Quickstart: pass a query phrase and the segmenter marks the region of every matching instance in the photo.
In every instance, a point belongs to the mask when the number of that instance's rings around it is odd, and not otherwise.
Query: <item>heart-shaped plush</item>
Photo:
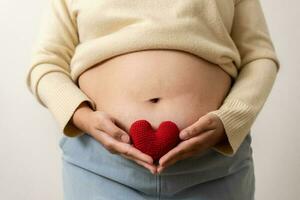
[[[147,120],[142,119],[134,122],[131,126],[129,131],[131,139],[133,142],[133,146],[141,151],[146,154],[152,157],[155,162],[159,160],[166,153],[177,145],[181,140],[179,136],[179,129],[176,124],[171,121],[163,121],[159,126],[157,130],[154,130],[151,125]]]

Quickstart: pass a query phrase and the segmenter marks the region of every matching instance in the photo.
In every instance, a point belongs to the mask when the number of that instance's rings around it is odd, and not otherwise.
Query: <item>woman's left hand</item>
[[[179,136],[182,140],[177,146],[170,150],[170,151],[160,158],[158,167],[157,168],[157,172],[161,174],[162,170],[180,160],[185,159],[194,155],[198,154],[207,149],[212,147],[217,144],[225,141],[227,138],[223,124],[219,117],[212,113],[210,113],[203,116],[193,124],[180,131]]]

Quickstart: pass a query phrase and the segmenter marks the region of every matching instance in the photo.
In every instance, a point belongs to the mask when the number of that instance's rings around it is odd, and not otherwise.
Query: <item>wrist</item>
[[[88,119],[88,115],[93,111],[89,105],[87,101],[84,101],[78,106],[74,112],[73,116],[72,117],[72,123],[82,130],[85,131],[87,131],[86,125],[87,125],[84,120],[87,119]]]

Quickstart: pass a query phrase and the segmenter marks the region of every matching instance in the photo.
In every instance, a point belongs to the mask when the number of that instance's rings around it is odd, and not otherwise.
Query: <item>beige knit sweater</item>
[[[233,156],[246,136],[265,102],[271,90],[280,66],[267,26],[261,5],[259,0],[229,0],[225,1],[213,0],[120,0],[116,1],[106,0],[51,0],[50,5],[42,19],[40,31],[32,52],[32,57],[26,79],[28,88],[42,106],[50,110],[57,121],[61,130],[65,135],[73,137],[84,134],[82,130],[78,129],[70,120],[77,107],[84,101],[88,101],[94,110],[95,104],[78,86],[78,77],[85,70],[97,63],[120,54],[145,49],[177,49],[194,54],[218,65],[228,73],[235,81],[232,88],[219,109],[211,112],[217,115],[223,122],[229,143],[216,145],[213,149],[227,156]]]

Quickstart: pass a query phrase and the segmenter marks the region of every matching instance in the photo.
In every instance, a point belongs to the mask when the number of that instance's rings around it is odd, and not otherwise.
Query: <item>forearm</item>
[[[82,91],[75,84],[69,77],[62,73],[58,72],[51,72],[42,77],[38,85],[38,90],[37,95],[41,100],[43,104],[47,107],[57,121],[59,125],[61,131],[66,135],[71,137],[81,135],[85,131],[74,125],[72,118],[76,110],[80,108],[80,113],[82,113],[82,110],[86,111],[88,109],[95,109],[95,105],[93,101]],[[86,107],[87,102],[89,104],[89,108]],[[76,115],[77,123],[78,119],[77,113]]]
[[[233,156],[249,132],[251,127],[266,101],[270,93],[277,75],[277,68],[275,63],[273,60],[264,58],[255,60],[245,65],[240,72],[228,95],[227,95],[219,109],[211,112],[217,115],[222,120],[228,141],[215,146],[214,149],[226,156]]]
[[[85,101],[83,102],[82,102],[74,112],[74,113],[71,118],[71,123],[75,125],[78,128],[84,132],[89,132],[90,128],[90,127],[86,126],[89,124],[84,120],[88,120],[88,117],[91,112],[95,112],[94,111],[90,106],[88,102],[89,101]]]

